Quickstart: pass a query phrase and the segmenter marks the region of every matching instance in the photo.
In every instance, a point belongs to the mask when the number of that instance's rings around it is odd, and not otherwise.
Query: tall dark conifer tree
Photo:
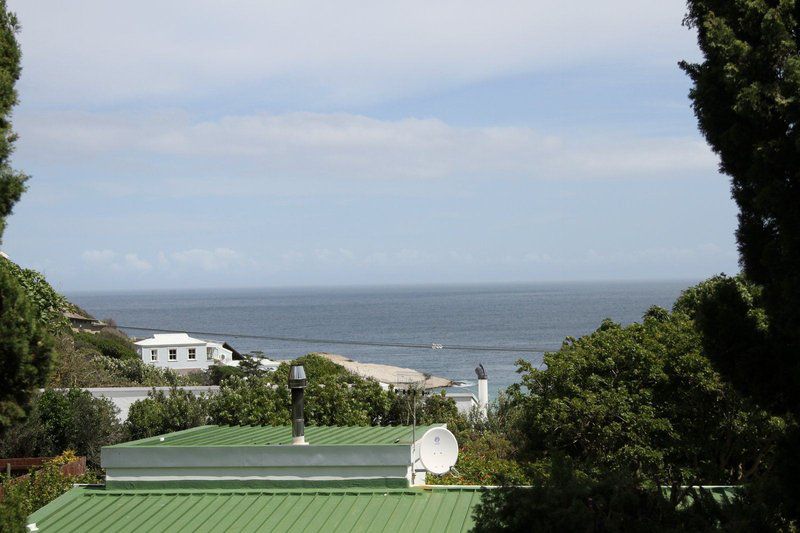
[[[7,268],[0,264],[0,431],[23,416],[33,390],[43,385],[50,366],[51,347],[43,325],[37,324],[34,311],[23,290]],[[10,164],[10,158],[16,137],[11,127],[11,113],[18,100],[15,85],[21,70],[20,64],[21,52],[15,36],[19,28],[15,15],[9,12],[5,0],[0,0],[0,240],[6,224],[6,220],[25,189],[26,175],[13,169]]]
[[[725,361],[724,367],[734,369],[731,377],[735,383],[760,395],[761,399],[781,408],[800,410],[800,123],[800,0],[689,0],[685,23],[696,30],[704,61],[694,64],[683,62],[681,66],[695,83],[690,95],[700,129],[719,158],[721,171],[731,177],[733,197],[739,208],[737,238],[743,270],[748,279],[763,287],[763,303],[768,316],[771,345],[756,366],[764,371],[752,375],[753,365],[747,362]],[[736,368],[749,370],[737,374]]]
[[[800,123],[800,0],[689,0],[685,23],[696,30],[704,61],[694,64],[683,62],[681,66],[695,83],[690,93],[700,129],[719,158],[721,171],[731,177],[733,197],[739,207],[737,237],[742,267],[747,278],[762,287],[761,299],[767,316],[767,336],[752,350],[709,351],[738,388],[777,410],[787,410],[800,417]],[[800,461],[797,454],[800,446],[800,432],[796,428],[787,436],[775,469],[775,478],[761,492],[765,501],[787,519],[800,518]]]

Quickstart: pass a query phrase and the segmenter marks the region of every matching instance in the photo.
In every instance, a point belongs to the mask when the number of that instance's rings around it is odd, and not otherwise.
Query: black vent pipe
[[[304,437],[304,390],[307,384],[304,368],[302,365],[291,365],[288,381],[288,385],[291,390],[292,406],[292,444],[302,445],[306,443]]]

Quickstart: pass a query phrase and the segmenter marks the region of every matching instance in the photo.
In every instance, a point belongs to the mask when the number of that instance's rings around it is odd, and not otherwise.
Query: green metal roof
[[[111,447],[170,446],[240,446],[263,445],[290,445],[292,440],[292,426],[224,426],[208,425],[159,436],[119,444]],[[410,444],[412,440],[412,426],[307,426],[305,430],[305,439],[311,445],[377,445]],[[420,437],[433,426],[416,426],[416,438]]]
[[[85,487],[73,489],[30,516],[28,522],[43,532],[79,532],[194,531],[307,531],[311,532],[362,531],[409,532],[414,531],[457,532],[468,531],[473,525],[472,510],[480,500],[482,490],[474,488],[446,488],[363,490],[356,489],[340,490],[201,490],[119,491]]]

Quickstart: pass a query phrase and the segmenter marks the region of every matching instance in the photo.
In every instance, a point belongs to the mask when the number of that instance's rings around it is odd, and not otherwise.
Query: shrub
[[[51,358],[52,348],[49,336],[37,320],[33,307],[20,286],[6,268],[0,266],[0,431],[24,416],[33,393],[38,387],[43,386],[51,367]],[[0,258],[0,265],[10,263],[7,259]]]
[[[74,334],[76,348],[80,349],[88,347],[92,347],[105,356],[117,359],[139,359],[139,356],[130,340],[111,333],[101,332],[96,333],[80,332]]]
[[[117,419],[117,409],[110,400],[103,398],[94,398],[89,392],[78,389],[63,391],[48,389],[35,400],[30,416],[25,422],[15,426],[5,433],[0,441],[0,455],[5,456],[52,456],[57,455],[68,449],[74,450],[79,455],[86,456],[90,466],[100,467],[100,450],[102,446],[118,442],[123,438],[122,429]]]
[[[773,416],[737,396],[714,369],[703,352],[701,339],[692,320],[682,313],[655,308],[647,312],[642,323],[623,327],[606,320],[595,332],[576,341],[567,341],[559,352],[545,355],[546,370],[540,370],[520,361],[523,388],[514,393],[522,415],[515,423],[524,442],[523,449],[527,459],[535,461],[557,452],[566,454],[586,473],[596,476],[633,469],[642,480],[648,480],[655,485],[688,484],[728,484],[750,481],[768,469],[778,441],[787,428],[786,420]]]
[[[235,376],[243,376],[243,371],[236,367],[221,365],[211,365],[207,371],[207,376],[208,382],[212,385],[219,385],[228,378]]]
[[[44,464],[40,469],[32,471],[28,477],[5,479],[3,483],[4,498],[0,503],[0,531],[25,531],[25,523],[27,516],[39,509],[70,489],[74,483],[91,483],[97,481],[94,475],[88,473],[82,476],[76,476],[66,475],[61,472],[61,466],[75,461],[77,457],[73,451],[68,450]]]
[[[228,425],[279,425],[291,423],[289,411],[290,403],[288,388],[275,386],[268,378],[252,378],[247,380],[241,377],[231,377],[221,383],[219,393],[213,396],[209,402],[209,415],[213,423]]]
[[[68,329],[69,323],[64,315],[65,311],[74,309],[73,305],[68,302],[66,298],[59,293],[50,285],[42,274],[32,269],[26,269],[5,258],[0,258],[0,268],[19,284],[35,312],[35,319],[38,324],[52,332]]]
[[[473,429],[458,432],[456,436],[459,444],[459,456],[454,469],[442,476],[427,475],[428,484],[451,485],[481,485],[526,484],[530,481],[528,474],[520,463],[516,459],[516,449],[505,435],[491,431],[485,431]]]
[[[173,387],[166,395],[163,391],[152,390],[146,399],[135,402],[131,405],[125,427],[129,438],[134,440],[190,428],[206,424],[208,415],[207,400],[203,395],[196,396],[190,392]]]
[[[570,461],[556,458],[544,465],[535,475],[529,487],[508,487],[485,492],[474,512],[476,520],[475,533],[502,531],[519,532],[605,531],[610,532],[648,532],[717,531],[723,520],[723,509],[707,492],[699,491],[692,500],[684,500],[684,505],[674,505],[658,490],[640,488],[635,479],[618,474],[605,475],[598,481],[574,468]]]

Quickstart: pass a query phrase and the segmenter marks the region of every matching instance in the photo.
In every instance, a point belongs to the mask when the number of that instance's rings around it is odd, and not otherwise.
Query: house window
[[[211,347],[207,347],[206,350],[206,356],[208,361],[211,361],[213,357],[213,348]]]
[[[176,361],[177,359],[177,349],[169,349],[169,360],[172,361]]]
[[[196,349],[194,348],[189,348],[188,351],[188,360],[196,360]]]
[[[150,350],[150,357],[151,361],[157,361],[158,359],[158,351],[157,349],[154,349]]]

